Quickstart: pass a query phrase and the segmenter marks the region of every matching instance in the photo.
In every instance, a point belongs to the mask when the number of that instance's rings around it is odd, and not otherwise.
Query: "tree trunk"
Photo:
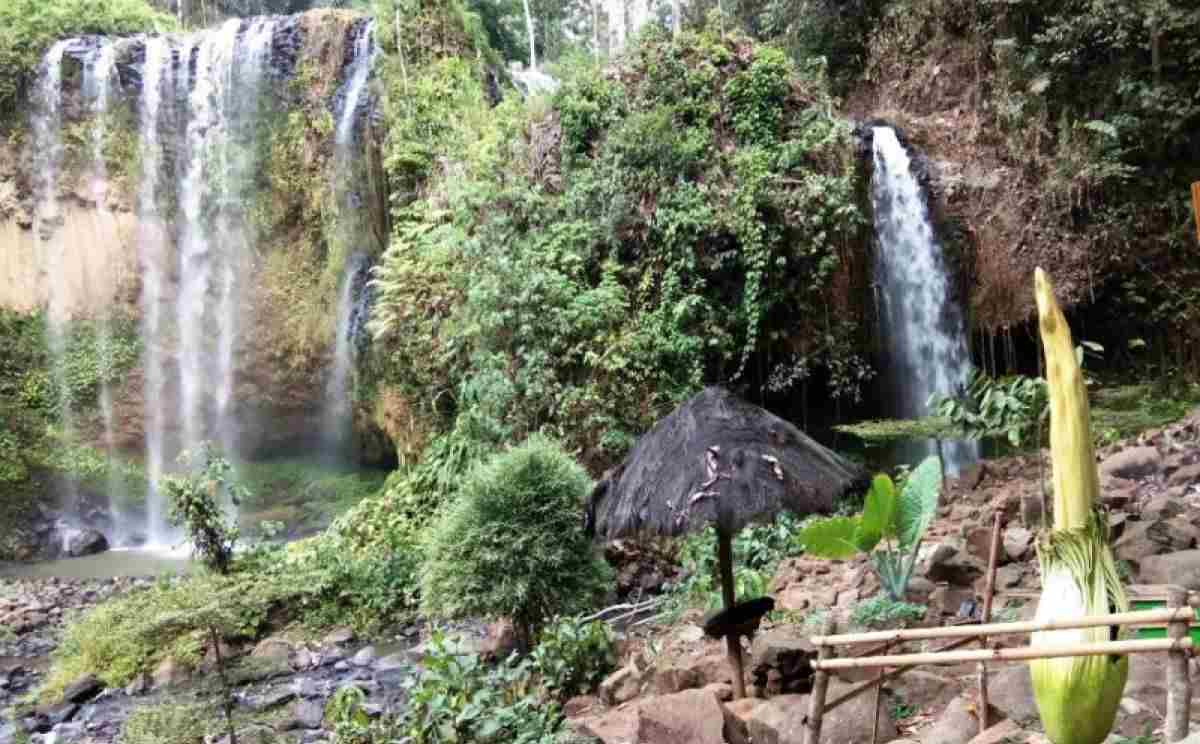
[[[530,0],[523,0],[524,9],[529,45],[529,62],[531,70],[537,70],[536,47],[536,41],[533,21],[530,4]]]
[[[681,0],[672,0],[672,20],[673,36],[677,38],[681,30]]]

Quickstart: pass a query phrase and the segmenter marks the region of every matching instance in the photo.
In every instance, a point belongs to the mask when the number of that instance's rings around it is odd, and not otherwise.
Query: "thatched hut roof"
[[[789,423],[719,387],[709,387],[686,402],[639,439],[624,462],[606,475],[594,489],[588,505],[588,525],[595,535],[607,539],[636,534],[676,536],[712,523],[734,533],[750,522],[769,520],[782,510],[801,514],[828,513],[847,490],[867,484],[867,472],[821,445]]]

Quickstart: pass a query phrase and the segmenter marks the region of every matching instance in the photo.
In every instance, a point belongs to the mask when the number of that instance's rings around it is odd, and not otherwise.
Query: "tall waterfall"
[[[925,196],[912,168],[911,158],[890,126],[873,128],[873,158],[872,197],[878,246],[875,276],[880,298],[882,330],[887,356],[886,375],[894,408],[891,414],[906,419],[928,415],[927,399],[934,394],[953,394],[968,383],[970,360],[963,314],[954,297],[942,249],[931,224]],[[933,441],[917,445],[923,452],[908,452],[914,459],[924,454],[940,454],[948,471],[955,472],[979,457],[975,442],[944,442],[940,448]]]
[[[172,545],[180,534],[167,525],[164,480],[176,467],[175,454],[213,442],[232,463],[264,451],[263,442],[306,438],[305,429],[276,436],[263,410],[278,411],[307,423],[314,414],[310,399],[297,390],[298,372],[271,388],[281,376],[272,350],[251,344],[277,330],[257,321],[256,308],[273,286],[259,281],[285,246],[260,247],[258,230],[287,220],[269,212],[276,204],[257,198],[288,115],[318,94],[298,86],[282,89],[309,48],[325,41],[300,15],[235,19],[205,31],[108,39],[89,35],[56,43],[44,57],[32,92],[30,152],[40,273],[44,276],[52,395],[58,402],[56,428],[70,444],[93,444],[109,462],[108,501],[118,525],[110,541]],[[341,445],[349,440],[354,361],[364,313],[373,231],[365,213],[370,188],[364,178],[362,129],[375,48],[372,23],[330,16],[353,50],[342,67],[333,118],[335,230],[325,235],[332,260],[329,294],[337,299],[329,374],[314,396],[328,401],[323,422]],[[142,363],[119,382],[102,375],[94,413],[71,395],[79,393],[70,365],[80,362],[72,320],[91,320],[102,369],[119,350],[115,308],[136,286]],[[135,224],[137,277],[124,276],[121,266],[106,275],[84,261],[75,233],[82,207],[92,203],[97,236],[125,235],[119,228]],[[122,406],[139,399],[147,478],[146,522],[133,524],[119,509],[130,494],[122,494],[120,447],[136,429]],[[79,517],[100,493],[95,483],[63,478],[62,506]],[[132,171],[120,170],[113,157],[131,144],[137,149]],[[132,216],[113,206],[131,197]],[[130,115],[137,134],[118,130]],[[110,246],[106,255],[121,255],[122,246]],[[133,194],[116,190],[132,181]],[[267,398],[262,410],[252,403]]]
[[[360,150],[355,136],[358,113],[365,96],[374,58],[373,23],[363,24],[356,37],[353,57],[348,72],[335,131],[335,166],[333,187],[338,206],[338,249],[347,257],[340,278],[334,332],[333,357],[326,386],[323,434],[324,446],[336,455],[345,450],[351,438],[352,418],[351,374],[357,346],[355,342],[359,328],[356,318],[356,298],[361,295],[367,278],[369,261],[360,244],[366,232],[364,221],[358,216],[362,206],[360,196],[355,187],[357,181],[355,159]]]
[[[56,230],[62,219],[58,202],[59,176],[62,169],[62,65],[68,42],[61,41],[54,44],[44,57],[37,82],[32,123],[36,205],[34,213],[34,234],[44,243],[43,264],[48,287],[47,330],[48,349],[51,355],[52,375],[59,408],[59,423],[63,436],[69,440],[73,437],[75,427],[72,402],[66,376],[66,362],[67,340],[65,336],[68,311],[66,304],[65,276],[68,259],[65,253],[68,248]],[[72,509],[77,505],[79,494],[75,484],[68,479],[66,501]]]
[[[98,222],[111,219],[107,204],[108,179],[104,148],[106,139],[113,80],[116,69],[116,45],[105,42],[91,52],[84,66],[83,88],[85,96],[91,101],[92,133],[91,197],[95,204],[94,217]],[[116,515],[120,508],[119,480],[116,476],[113,407],[109,368],[112,363],[112,345],[110,319],[107,313],[97,319],[97,355],[101,361],[101,376],[98,396],[102,416],[103,432],[108,475],[106,484],[110,513]],[[95,234],[102,235],[98,228]]]
[[[138,251],[142,282],[140,298],[145,400],[163,402],[167,375],[163,305],[165,301],[168,266],[166,222],[158,206],[159,177],[162,167],[162,144],[159,128],[159,120],[172,57],[171,46],[165,37],[150,37],[145,40],[145,54],[139,116],[141,170],[136,206],[139,217]],[[166,415],[162,404],[145,405],[143,412],[148,483],[147,506],[148,538],[159,544],[167,541],[160,484],[164,469]]]

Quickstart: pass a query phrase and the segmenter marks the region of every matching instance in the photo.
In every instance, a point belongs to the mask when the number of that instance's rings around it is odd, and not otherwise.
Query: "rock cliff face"
[[[191,397],[207,438],[227,437],[244,457],[305,446],[319,436],[342,264],[350,252],[378,254],[386,199],[378,179],[359,179],[356,202],[370,228],[351,242],[332,233],[337,190],[332,126],[343,106],[354,47],[368,19],[347,11],[319,10],[293,16],[235,21],[203,33],[117,39],[85,37],[69,42],[63,56],[55,176],[47,188],[34,123],[41,109],[37,99],[28,101],[28,122],[0,143],[0,309],[26,313],[59,308],[70,321],[115,317],[134,318],[141,330],[142,359],[112,389],[114,443],[129,455],[140,456],[154,417],[147,414],[152,403],[168,413],[186,411]],[[113,48],[112,100],[101,115],[85,87],[100,48]],[[378,155],[364,95],[352,172],[368,171]],[[186,415],[166,415],[160,424],[166,459],[188,442]],[[222,384],[217,370],[195,365],[197,343],[231,361]],[[253,64],[261,66],[257,92],[241,100]],[[100,442],[99,425],[84,415],[80,432]],[[236,258],[221,264],[210,257],[230,255],[237,244]],[[183,373],[190,363],[201,371],[195,380]],[[210,69],[226,64],[225,82]],[[156,43],[160,69],[150,71]],[[154,97],[147,96],[147,80],[154,80]]]

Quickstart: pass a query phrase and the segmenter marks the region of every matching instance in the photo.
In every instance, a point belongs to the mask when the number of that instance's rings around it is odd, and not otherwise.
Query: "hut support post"
[[[1188,651],[1174,648],[1168,652],[1167,667],[1167,695],[1165,723],[1165,740],[1169,743],[1179,741],[1187,737],[1189,724],[1191,691],[1190,687]],[[1176,642],[1188,638],[1190,621],[1172,621],[1168,626],[1168,637]],[[1187,607],[1187,594],[1185,588],[1172,586],[1168,591],[1168,607],[1173,608]]]
[[[828,690],[829,672],[818,667],[814,672],[812,691],[809,700],[809,707],[803,744],[819,744],[823,718]],[[834,647],[830,645],[821,645],[818,649],[817,661],[823,661],[829,658],[833,653]],[[826,620],[822,629],[822,635],[831,635],[833,631],[832,621]]]
[[[718,562],[720,569],[724,609],[730,609],[736,603],[735,588],[732,565],[732,534],[726,529],[718,527]],[[736,633],[729,633],[725,638],[733,679],[734,699],[746,698],[740,638]]]

